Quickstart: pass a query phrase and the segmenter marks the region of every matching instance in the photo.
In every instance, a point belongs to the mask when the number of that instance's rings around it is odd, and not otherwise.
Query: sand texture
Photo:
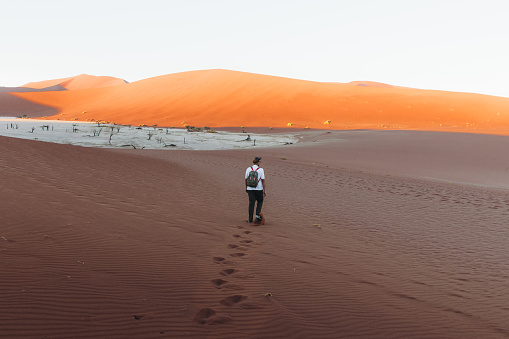
[[[183,151],[98,149],[0,137],[0,164],[2,199],[0,206],[0,336],[8,338],[507,338],[509,334],[509,309],[507,240],[509,236],[509,194],[507,190],[507,137],[420,132],[315,132],[303,134],[303,144],[254,150]],[[263,156],[268,195],[264,204],[265,226],[247,225],[247,197],[243,185],[243,173],[253,156]]]
[[[509,98],[474,94],[404,88],[372,82],[324,83],[224,70],[205,70],[171,74],[123,84],[119,78],[113,82],[120,85],[105,87],[89,84],[93,80],[96,85],[97,79],[78,79],[51,81],[39,84],[44,87],[57,84],[71,90],[19,93],[8,94],[37,105],[57,109],[57,113],[43,112],[50,119],[89,121],[102,120],[118,124],[172,126],[244,127],[303,128],[340,130],[359,129],[449,131],[509,135]],[[74,82],[87,85],[74,86]]]

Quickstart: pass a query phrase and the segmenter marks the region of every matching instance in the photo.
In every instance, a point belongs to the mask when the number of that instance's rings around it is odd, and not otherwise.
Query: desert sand
[[[509,258],[506,247],[509,236],[509,99],[471,94],[417,90],[366,81],[343,84],[328,84],[218,70],[182,73],[101,88],[105,82],[85,81],[87,88],[71,89],[70,78],[33,85],[43,91],[6,90],[12,110],[44,119],[0,121],[0,168],[3,200],[0,209],[0,337],[15,338],[505,338],[509,337]],[[247,202],[243,174],[255,156],[262,156],[268,191],[263,209],[266,225],[247,224]],[[188,135],[189,145],[166,148],[146,137],[152,131],[170,144]],[[185,125],[215,127],[217,135],[178,129]],[[240,126],[261,142],[255,146],[240,140],[246,135]],[[113,145],[108,144],[106,130],[118,128]],[[122,147],[135,139],[139,147]],[[53,126],[44,132],[39,124]],[[93,136],[102,127],[104,135]]]
[[[0,268],[3,276],[0,292],[0,324],[3,336],[30,338],[156,338],[418,338],[503,338],[509,335],[507,319],[509,259],[506,252],[506,240],[509,236],[509,193],[506,179],[509,137],[428,132],[370,131],[331,132],[309,131],[300,144],[276,148],[214,151],[100,149],[0,137],[3,202],[0,206]],[[243,171],[253,156],[262,156],[267,177],[266,226],[247,225],[247,198],[243,186]]]

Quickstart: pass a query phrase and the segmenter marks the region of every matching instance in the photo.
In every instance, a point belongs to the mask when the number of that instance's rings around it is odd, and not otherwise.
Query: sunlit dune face
[[[35,103],[57,108],[59,113],[49,118],[54,119],[89,121],[103,120],[120,124],[171,126],[180,127],[184,125],[219,127],[288,127],[302,129],[405,129],[500,134],[509,135],[509,98],[496,97],[476,94],[412,89],[365,81],[346,84],[336,83],[323,83],[223,70],[209,70],[171,74],[116,86],[91,88],[77,91],[78,87],[100,82],[83,76],[61,82],[69,91],[34,93],[15,93],[18,97]]]

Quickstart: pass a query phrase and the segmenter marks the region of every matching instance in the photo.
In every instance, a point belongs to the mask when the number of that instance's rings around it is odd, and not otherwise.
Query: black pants
[[[262,209],[264,197],[263,194],[263,190],[248,190],[249,202],[249,222],[253,221],[254,210],[255,202],[257,202],[256,215],[259,215]]]

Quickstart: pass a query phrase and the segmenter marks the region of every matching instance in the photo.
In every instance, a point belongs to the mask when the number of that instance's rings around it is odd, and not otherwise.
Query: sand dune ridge
[[[253,127],[281,127],[331,129],[403,129],[465,132],[509,135],[509,98],[496,97],[476,94],[414,89],[377,85],[361,86],[337,83],[324,83],[224,70],[203,70],[165,75],[138,81],[120,86],[87,89],[76,91],[37,93],[17,93],[12,95],[38,104],[53,107],[60,112],[50,119],[79,120],[103,120],[121,124],[172,126],[190,125],[216,127],[248,126]]]

